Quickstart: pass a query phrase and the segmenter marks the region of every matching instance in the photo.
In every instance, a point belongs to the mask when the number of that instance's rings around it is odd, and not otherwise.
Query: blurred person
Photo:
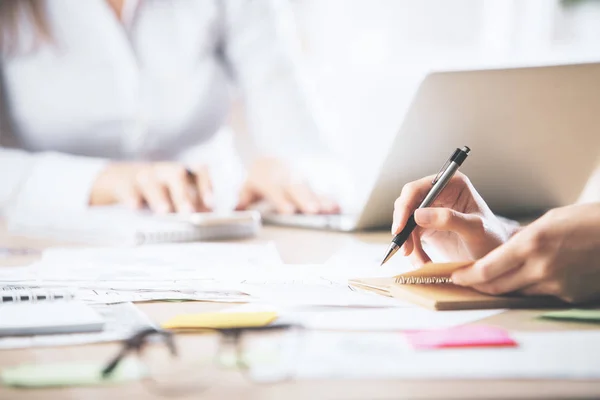
[[[422,246],[421,239],[450,261],[474,261],[473,265],[454,272],[452,279],[455,284],[472,287],[481,292],[496,295],[516,292],[526,295],[552,295],[573,303],[588,302],[600,299],[600,184],[600,170],[586,187],[589,202],[553,209],[529,225],[521,227],[496,217],[465,175],[458,172],[430,208],[416,209],[414,216],[418,226],[400,251],[409,256],[416,266],[431,261]],[[404,226],[410,215],[430,189],[432,176],[405,185],[395,204],[392,233],[397,234]]]
[[[320,142],[317,126],[301,93],[291,54],[285,44],[280,16],[286,16],[283,2],[239,0],[207,1],[165,0],[0,0],[0,7],[0,134],[0,211],[5,211],[13,201],[34,207],[53,207],[67,210],[120,203],[135,209],[145,207],[160,213],[209,211],[215,208],[210,163],[192,150],[206,147],[205,156],[227,169],[231,160],[209,145],[227,120],[231,105],[230,82],[234,82],[241,92],[256,153],[249,166],[235,206],[240,210],[261,199],[268,201],[280,213],[330,213],[339,211],[333,198],[317,194],[308,176],[301,174],[299,165],[312,157],[326,159],[328,154]]]

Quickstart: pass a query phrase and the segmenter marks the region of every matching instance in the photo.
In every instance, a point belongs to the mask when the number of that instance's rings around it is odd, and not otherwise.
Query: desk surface
[[[188,398],[223,399],[295,399],[320,398],[355,399],[374,398],[381,399],[404,398],[455,398],[459,399],[488,397],[501,398],[600,398],[600,381],[535,381],[531,380],[515,381],[497,380],[395,381],[391,380],[383,381],[305,381],[285,383],[274,385],[253,385],[240,378],[230,380],[198,395]],[[386,232],[351,234],[283,228],[265,227],[256,241],[274,241],[284,261],[291,264],[310,263],[321,263],[342,247],[356,241],[388,243],[391,237]],[[16,390],[0,387],[0,399],[144,399],[163,398],[148,392],[139,382],[111,387],[95,388],[73,388],[46,390]],[[118,350],[120,344],[114,343],[54,348],[39,348],[0,351],[0,368],[26,362],[53,362],[67,360],[104,360]],[[537,320],[532,317],[540,312],[532,310],[514,310],[489,318],[484,322],[509,329],[530,330],[559,330],[594,329],[592,325]],[[197,312],[217,309],[224,306],[216,303],[186,302],[182,303],[147,303],[137,305],[153,319],[164,320],[170,316],[185,312]],[[10,236],[0,224],[0,247],[15,246],[41,248],[59,244],[44,240]],[[0,260],[0,266],[26,264],[34,260],[30,257],[13,257]],[[190,336],[186,341],[191,346],[202,346],[200,335]]]

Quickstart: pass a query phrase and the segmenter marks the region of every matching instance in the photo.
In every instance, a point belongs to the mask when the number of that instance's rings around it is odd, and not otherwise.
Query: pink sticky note
[[[404,332],[406,338],[413,348],[418,349],[431,349],[444,348],[467,347],[508,347],[517,346],[517,343],[510,337],[508,332],[501,328],[486,326],[471,326],[467,325],[445,329],[421,331]]]

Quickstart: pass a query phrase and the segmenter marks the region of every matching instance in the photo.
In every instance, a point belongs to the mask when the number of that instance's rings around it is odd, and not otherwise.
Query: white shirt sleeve
[[[10,208],[16,205],[21,209],[32,209],[76,210],[88,207],[90,192],[94,181],[99,172],[104,168],[106,160],[74,156],[57,153],[45,153],[33,154],[18,150],[0,148],[0,214],[10,212]]]
[[[223,50],[225,61],[242,93],[248,127],[259,155],[273,155],[296,159],[309,155],[313,156],[327,154],[327,148],[320,139],[320,133],[312,111],[309,106],[306,95],[302,91],[302,80],[298,61],[299,47],[295,34],[291,11],[285,1],[264,1],[232,0],[224,3]]]
[[[588,181],[583,191],[578,200],[578,203],[585,203],[600,202],[600,166],[598,166]]]
[[[10,140],[10,123],[4,102],[2,86],[2,75],[0,69],[0,215],[9,213],[11,208],[18,205],[20,209],[26,209],[38,210],[42,208],[75,210],[88,207],[90,191],[94,181],[100,170],[104,168],[106,161],[101,159],[73,156],[56,153],[31,153],[21,150],[3,147]]]
[[[74,156],[57,153],[42,153],[34,155],[14,150],[1,150],[0,155],[0,170],[4,170],[5,164],[9,171],[14,171],[16,176],[11,179],[7,179],[8,185],[0,197],[7,200],[6,208],[10,207],[10,201],[14,201],[20,205],[37,209],[47,208],[52,209],[80,210],[89,207],[89,198],[94,181],[100,171],[104,168],[107,160]],[[0,176],[0,182],[4,183],[4,176]]]

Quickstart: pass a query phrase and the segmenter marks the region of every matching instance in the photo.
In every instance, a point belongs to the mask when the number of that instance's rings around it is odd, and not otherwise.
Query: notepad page
[[[223,223],[203,226],[198,225],[175,216],[161,216],[142,211],[138,212],[116,206],[112,207],[95,207],[75,212],[62,211],[58,213],[53,210],[38,210],[22,209],[18,207],[11,209],[7,216],[8,229],[13,232],[50,237],[66,241],[129,246],[134,245],[153,243],[193,241],[248,237],[255,235],[260,227],[260,220],[251,220],[241,221],[236,218],[232,218],[233,223],[228,223],[224,216],[218,219]]]

